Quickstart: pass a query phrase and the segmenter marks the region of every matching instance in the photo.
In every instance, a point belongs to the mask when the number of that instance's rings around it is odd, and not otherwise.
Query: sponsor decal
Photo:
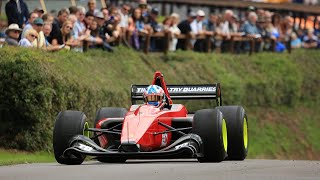
[[[80,144],[79,147],[81,150],[86,151],[91,151],[94,149],[92,147],[82,144]]]
[[[215,93],[216,91],[216,87],[200,86],[196,87],[192,86],[185,86],[183,87],[168,87],[167,89],[169,93],[188,93],[205,92],[211,92]],[[146,88],[137,88],[136,94],[137,93],[143,93],[145,90],[146,92]]]
[[[175,145],[175,150],[179,149],[183,147],[188,146],[189,143],[187,142],[176,146]]]
[[[161,147],[166,146],[168,141],[168,135],[169,134],[166,133],[162,134],[162,136]]]

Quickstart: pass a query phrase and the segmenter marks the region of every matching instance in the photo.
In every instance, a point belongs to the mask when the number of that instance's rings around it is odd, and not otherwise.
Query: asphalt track
[[[9,166],[0,166],[0,180],[75,180],[105,179],[106,180],[182,180],[210,180],[217,179],[221,180],[225,179],[250,180],[299,180],[320,180],[320,161],[304,161],[282,160],[256,160],[234,161],[226,161],[219,163],[199,163],[192,159],[190,160],[132,160],[122,164],[106,164],[93,161],[87,162],[81,165],[70,166],[62,165],[56,163],[38,164],[28,164]]]

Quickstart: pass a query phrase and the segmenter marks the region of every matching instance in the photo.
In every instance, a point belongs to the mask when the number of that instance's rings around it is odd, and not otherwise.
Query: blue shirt
[[[247,34],[260,34],[259,30],[255,24],[251,24],[250,22],[246,22],[243,26],[242,25],[241,32],[245,32]]]

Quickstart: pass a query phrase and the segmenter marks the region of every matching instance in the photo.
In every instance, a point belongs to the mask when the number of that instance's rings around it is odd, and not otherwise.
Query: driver
[[[156,85],[151,85],[147,87],[146,91],[144,91],[143,96],[144,102],[147,104],[152,105],[156,107],[160,107],[160,108],[164,106],[166,101],[166,97],[164,91],[160,86]]]

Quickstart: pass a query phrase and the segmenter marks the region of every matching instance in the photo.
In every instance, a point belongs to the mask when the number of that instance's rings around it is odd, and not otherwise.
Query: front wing
[[[74,136],[71,141],[70,147],[65,150],[63,154],[64,157],[72,157],[72,155],[76,155],[80,154],[98,157],[109,158],[107,157],[114,158],[139,159],[156,159],[161,158],[165,159],[180,158],[196,158],[203,157],[203,144],[200,136],[191,133],[183,136],[170,145],[162,149],[157,151],[145,152],[129,152],[119,151],[104,149],[99,146],[93,141],[89,138],[85,136],[81,135]]]

